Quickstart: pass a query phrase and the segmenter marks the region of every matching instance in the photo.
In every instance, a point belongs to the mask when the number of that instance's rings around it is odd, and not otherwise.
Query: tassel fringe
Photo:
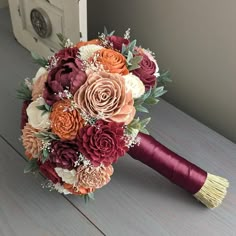
[[[219,206],[222,202],[227,193],[227,188],[229,187],[229,183],[227,179],[207,173],[207,177],[205,182],[201,189],[195,194],[194,193],[194,197],[200,201],[202,203],[209,208],[214,208]]]

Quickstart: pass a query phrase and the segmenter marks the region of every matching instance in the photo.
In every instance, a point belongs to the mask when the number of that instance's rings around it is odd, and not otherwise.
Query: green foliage
[[[94,193],[92,192],[84,195],[82,195],[80,196],[84,199],[85,203],[87,203],[91,200],[95,200],[94,195]]]
[[[41,115],[43,115],[48,112],[51,112],[52,107],[47,104],[42,104],[44,105],[37,106],[38,109],[43,111]]]
[[[68,38],[63,35],[64,34],[58,33],[57,36],[59,40],[59,45],[63,48],[67,47],[66,46],[66,43],[68,39]]]
[[[48,60],[43,57],[42,57],[37,54],[33,52],[31,52],[31,55],[35,63],[43,67],[46,67],[48,64]]]
[[[25,81],[21,83],[19,89],[17,89],[17,98],[20,99],[25,100],[23,101],[27,100],[31,100],[32,96],[31,93],[32,95],[31,91],[25,82]]]
[[[113,31],[109,33],[108,32],[107,28],[104,26],[104,30],[103,34],[106,36],[110,36],[114,35],[115,31]]]
[[[171,78],[170,77],[170,73],[167,69],[167,71],[160,71],[160,76],[158,78],[158,83],[162,83],[160,84],[164,85],[168,82],[172,82]]]
[[[149,123],[151,119],[150,117],[142,120],[141,121],[139,117],[137,118],[135,118],[127,127],[127,132],[130,134],[134,133],[134,131],[135,133],[137,129],[138,130],[143,133],[148,134],[149,134],[147,129],[146,128],[147,124]]]
[[[38,132],[34,134],[36,137],[46,142],[48,142],[54,140],[59,140],[59,137],[53,133],[52,132],[42,131],[40,132]]]
[[[49,150],[47,149],[43,149],[42,152],[42,157],[41,160],[43,164],[47,159],[48,161],[49,154]]]
[[[135,99],[134,104],[135,107],[137,111],[148,113],[149,112],[145,105],[153,105],[158,103],[159,101],[159,99],[157,99],[168,91],[164,90],[164,86],[157,87],[155,86],[149,90],[139,98]]]
[[[37,164],[37,160],[38,159],[34,158],[33,159],[28,161],[24,169],[24,173],[35,172],[39,169],[38,162]]]

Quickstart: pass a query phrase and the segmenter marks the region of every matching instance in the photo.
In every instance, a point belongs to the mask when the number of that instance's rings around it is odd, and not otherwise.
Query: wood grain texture
[[[27,236],[33,235],[37,236],[80,235],[104,235],[93,225],[75,208],[62,196],[56,193],[50,192],[40,186],[44,179],[40,176],[37,177],[26,175],[23,172],[25,161],[5,142],[0,137],[0,172],[1,176],[0,181],[0,187],[1,191],[0,196],[0,236],[19,236],[23,235]]]
[[[91,219],[108,235],[118,235],[122,234],[133,235],[236,235],[235,231],[236,223],[236,172],[236,146],[232,143],[162,100],[155,110],[151,110],[151,115],[154,119],[149,127],[152,135],[165,145],[209,172],[219,175],[224,176],[230,180],[231,184],[228,194],[222,205],[218,208],[213,210],[206,209],[190,195],[178,187],[172,184],[149,168],[127,156],[119,160],[115,167],[115,172],[110,184],[95,194],[95,202],[85,207],[78,198],[72,197],[69,198],[76,205]]]
[[[205,208],[186,192],[172,184],[149,168],[132,159],[128,155],[120,160],[115,166],[115,172],[110,183],[95,194],[95,200],[85,205],[81,199],[73,196],[67,198],[72,203],[108,236],[125,235],[129,236],[138,235],[172,235],[176,236],[189,235],[235,235],[236,217],[236,145],[162,100],[151,112],[152,120],[149,129],[151,134],[159,141],[178,153],[211,173],[224,176],[230,180],[231,186],[224,202],[218,209],[210,210]],[[61,235],[55,233],[66,227],[64,232],[68,229],[67,235],[72,235],[80,226],[79,220],[76,213],[60,195],[42,190],[40,186],[41,179],[36,179],[28,175],[23,175],[23,160],[17,159],[16,154],[4,146],[1,156],[0,171],[2,175],[1,185],[5,191],[17,193],[19,195],[9,194],[0,192],[0,235],[4,235],[3,230],[6,235],[13,235],[20,225],[26,232],[33,232],[43,225],[43,230],[48,230],[49,225],[54,225],[53,230],[42,235]],[[0,10],[0,65],[1,71],[0,80],[1,84],[0,101],[0,106],[3,112],[0,113],[0,134],[15,148],[23,154],[23,150],[18,139],[20,135],[19,124],[20,119],[19,115],[21,103],[15,98],[15,90],[22,78],[34,76],[37,66],[33,64],[29,53],[18,44],[13,38],[9,23],[5,19],[9,18],[9,13],[5,10]],[[57,217],[63,217],[71,222],[71,228],[58,224],[59,220]],[[8,164],[10,160],[14,165],[14,175],[10,175]],[[27,216],[27,221],[18,216],[19,212]],[[39,212],[34,215],[36,208]],[[48,217],[53,213],[54,217]],[[40,208],[42,204],[46,207]],[[10,214],[7,208],[11,209]],[[34,222],[34,226],[29,226]],[[82,233],[77,235],[87,235]]]

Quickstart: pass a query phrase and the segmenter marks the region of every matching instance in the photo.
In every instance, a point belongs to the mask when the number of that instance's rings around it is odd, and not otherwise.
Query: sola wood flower
[[[107,48],[97,51],[96,53],[98,56],[97,61],[102,64],[105,70],[111,73],[117,73],[123,75],[125,75],[129,73],[129,72],[126,66],[126,58],[120,53],[111,49],[105,49]]]
[[[38,156],[40,152],[42,147],[42,143],[41,140],[36,137],[35,134],[36,132],[37,134],[38,130],[34,128],[29,124],[27,123],[22,131],[22,137],[23,145],[26,151],[28,157],[29,156],[34,158],[38,158]]]
[[[100,120],[98,120],[93,127],[88,125],[81,129],[78,137],[79,149],[82,154],[88,159],[89,159],[94,166],[98,166],[101,164],[108,166],[114,162],[120,157],[124,155],[128,149],[125,142],[124,137],[124,131],[122,123],[111,122],[107,122]]]
[[[82,85],[78,91],[74,94],[74,100],[78,106],[79,109],[90,116],[99,118],[99,116],[106,120],[112,120],[118,122],[123,122],[128,125],[133,119],[135,114],[134,101],[131,92],[126,93],[125,82],[124,78],[118,74],[111,74],[104,72],[94,72],[88,76],[86,83]]]
[[[71,184],[64,183],[63,186],[63,187],[71,193],[77,195],[85,195],[95,191],[95,189],[91,188],[87,188],[80,186],[75,186]]]
[[[78,185],[87,188],[93,188],[97,189],[100,188],[109,183],[110,179],[110,177],[113,173],[114,170],[113,169],[112,165],[110,165],[106,167],[104,166],[100,166],[96,167],[92,166],[79,166],[77,170],[78,180]]]
[[[44,88],[45,88],[45,82],[47,81],[48,73],[49,72],[46,72],[38,78],[37,79],[34,83],[32,89],[32,100],[36,100],[37,98],[42,97]]]
[[[84,121],[80,115],[78,111],[71,106],[71,101],[69,100],[60,100],[53,105],[52,111],[50,115],[51,125],[52,132],[56,134],[63,140],[74,140],[78,133],[80,128],[84,125]]]

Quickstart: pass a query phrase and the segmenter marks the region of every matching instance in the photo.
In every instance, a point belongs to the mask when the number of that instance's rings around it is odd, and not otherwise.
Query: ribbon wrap
[[[130,148],[128,154],[133,158],[140,161],[155,170],[162,175],[175,184],[181,187],[192,194],[194,194],[198,192],[204,184],[207,177],[207,172],[183,158],[167,148],[163,145],[154,139],[152,136],[141,133],[139,133],[137,138],[140,138],[140,144]]]

